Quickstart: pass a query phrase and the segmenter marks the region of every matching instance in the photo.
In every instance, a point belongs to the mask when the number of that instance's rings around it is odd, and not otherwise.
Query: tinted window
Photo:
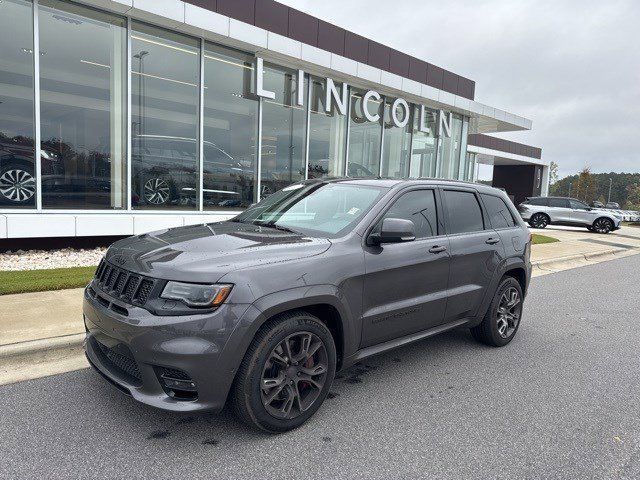
[[[569,206],[568,200],[560,198],[549,198],[549,207],[566,208],[570,207]]]
[[[482,231],[484,228],[484,224],[481,209],[475,194],[469,192],[445,190],[443,193],[447,204],[449,223],[448,232],[452,234],[469,232]]]
[[[548,204],[548,200],[547,198],[537,197],[538,198],[533,198],[529,199],[524,203],[526,203],[530,205],[542,206],[546,206]]]
[[[416,238],[425,238],[437,235],[437,217],[435,199],[433,190],[419,190],[406,193],[396,201],[383,218],[398,218],[410,220],[414,223]]]
[[[572,209],[581,209],[585,210],[589,208],[590,207],[586,204],[582,202],[575,200],[573,200],[573,199],[569,201]]]
[[[516,225],[510,210],[505,202],[501,198],[491,195],[482,194],[482,197],[493,228],[504,228],[511,227]]]

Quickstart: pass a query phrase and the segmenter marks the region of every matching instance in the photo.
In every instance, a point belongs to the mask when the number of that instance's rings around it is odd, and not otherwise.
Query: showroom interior
[[[494,186],[504,188],[516,201],[530,195],[547,194],[549,168],[539,149],[488,135],[492,133],[532,129],[532,120],[476,102],[473,81],[274,1],[89,0],[80,2],[61,0],[3,0],[0,4],[0,26],[4,34],[0,52],[0,239],[127,235],[180,225],[224,220],[279,189],[303,179],[335,176],[412,178],[433,177],[475,182],[479,163],[494,165]]]

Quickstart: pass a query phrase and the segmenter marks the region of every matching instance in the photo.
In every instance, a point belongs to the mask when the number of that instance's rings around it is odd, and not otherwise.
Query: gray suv
[[[124,239],[111,245],[84,294],[83,312],[86,329],[86,355],[92,367],[117,388],[146,404],[173,411],[221,410],[228,401],[242,420],[269,432],[283,432],[299,426],[315,413],[327,396],[336,372],[372,355],[458,327],[468,327],[475,338],[491,346],[504,346],[513,339],[520,324],[523,302],[531,275],[529,232],[505,193],[482,185],[430,180],[369,180],[337,179],[306,181],[286,187],[229,221],[169,229]]]
[[[518,209],[522,217],[532,228],[546,228],[549,224],[585,227],[591,231],[604,234],[619,229],[622,218],[609,211],[592,207],[577,199],[561,197],[531,197],[519,205]]]

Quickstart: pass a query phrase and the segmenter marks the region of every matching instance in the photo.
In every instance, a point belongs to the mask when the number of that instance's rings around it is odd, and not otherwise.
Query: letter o
[[[400,128],[404,128],[407,124],[409,120],[409,105],[405,100],[401,98],[397,98],[393,103],[391,109],[391,115],[393,123],[396,127]],[[402,121],[399,120],[397,114],[397,108],[400,104],[404,110],[404,115]]]

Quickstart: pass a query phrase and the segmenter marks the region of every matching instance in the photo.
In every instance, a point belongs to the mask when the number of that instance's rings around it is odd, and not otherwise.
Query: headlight
[[[160,298],[178,300],[192,307],[217,307],[225,301],[233,286],[229,284],[219,284],[211,285],[195,284],[169,281],[163,290]]]

